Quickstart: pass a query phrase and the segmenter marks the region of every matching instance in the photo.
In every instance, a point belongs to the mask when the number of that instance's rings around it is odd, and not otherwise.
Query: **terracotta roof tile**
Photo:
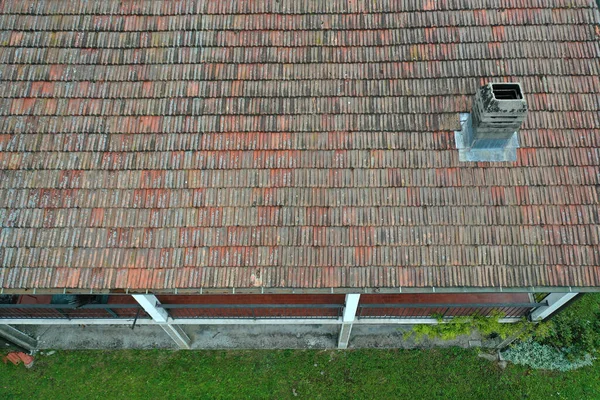
[[[600,172],[600,47],[598,43],[598,9],[589,0],[555,0],[551,9],[543,0],[508,0],[500,8],[495,0],[423,2],[413,0],[347,1],[288,0],[253,2],[226,2],[214,0],[106,0],[101,2],[44,0],[33,3],[0,1],[0,287],[4,288],[151,289],[248,287],[287,288],[600,286]],[[497,80],[518,80],[525,89],[530,112],[521,132],[517,163],[459,163],[453,140],[459,113],[470,111],[472,95],[482,83]]]

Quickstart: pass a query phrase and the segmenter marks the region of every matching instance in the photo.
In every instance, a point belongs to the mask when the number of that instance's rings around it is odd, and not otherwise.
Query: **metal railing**
[[[86,304],[82,305],[70,304],[0,304],[0,319],[71,319],[75,318],[90,319],[146,319],[151,317],[138,305],[134,304]]]
[[[310,318],[327,318],[336,319],[342,316],[344,306],[340,304],[161,304],[158,306],[166,309],[172,318],[201,318],[214,319],[218,318],[229,319],[253,319]]]
[[[421,319],[436,318],[446,318],[478,315],[483,316],[502,315],[503,318],[516,318],[525,317],[538,307],[548,305],[545,302],[541,303],[481,303],[429,304],[359,304],[356,317],[365,319],[368,318]]]
[[[284,319],[339,319],[343,314],[344,306],[340,304],[159,304],[173,319]],[[445,318],[478,315],[484,316],[501,315],[506,318],[518,318],[527,316],[538,307],[547,306],[547,301],[535,303],[475,303],[437,304],[359,304],[356,318],[363,319],[373,318],[384,319],[412,319]],[[150,317],[141,306],[133,304],[0,304],[0,319],[71,319],[75,318],[88,319],[149,319]]]

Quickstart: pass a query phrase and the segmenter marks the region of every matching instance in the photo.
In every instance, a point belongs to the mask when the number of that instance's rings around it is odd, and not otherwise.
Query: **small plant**
[[[552,346],[541,344],[530,339],[525,341],[517,343],[511,347],[502,354],[505,359],[516,364],[525,365],[535,369],[540,369],[555,370],[564,372],[587,366],[591,366],[594,359],[589,353],[582,356],[569,358],[567,356],[568,350],[564,349],[563,351],[559,350]]]
[[[452,340],[459,336],[469,334],[472,329],[470,322],[470,317],[457,317],[445,323],[442,318],[437,317],[438,324],[428,324],[416,325],[413,330],[405,333],[406,338],[410,337],[414,335],[416,341],[418,342],[422,341],[425,337],[438,338],[445,340]]]
[[[517,338],[524,339],[533,335],[546,336],[547,327],[543,324],[538,324],[530,322],[524,319],[514,323],[501,323],[500,321],[505,315],[500,312],[494,312],[489,316],[476,315],[456,317],[446,320],[440,315],[434,315],[438,323],[434,325],[429,324],[417,325],[410,331],[405,334],[405,337],[410,337],[414,335],[416,341],[421,341],[424,337],[437,338],[445,340],[451,340],[463,335],[467,335],[474,331],[478,331],[485,336],[491,336],[496,335],[504,339],[513,336]]]

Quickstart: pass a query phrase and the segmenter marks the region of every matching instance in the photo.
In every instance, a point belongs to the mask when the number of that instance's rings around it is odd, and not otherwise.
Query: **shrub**
[[[415,325],[412,330],[406,333],[404,337],[410,337],[414,335],[416,341],[418,342],[422,341],[425,337],[438,338],[445,340],[452,340],[459,336],[470,334],[472,329],[470,317],[456,317],[448,322],[444,323],[442,318],[438,316],[438,324],[425,324]]]
[[[555,347],[556,349],[563,350],[568,358],[580,358],[587,354],[596,354],[600,348],[600,304],[600,294],[586,294],[580,298],[577,302],[560,313],[550,320],[548,334],[544,337],[536,337],[535,339],[543,344]]]
[[[505,359],[516,364],[525,365],[535,369],[540,369],[555,370],[564,372],[587,366],[592,365],[594,358],[589,354],[569,359],[564,353],[552,346],[541,344],[530,339],[525,341],[515,344],[502,354]]]
[[[495,312],[490,316],[484,316],[478,315],[455,317],[449,320],[445,320],[440,316],[435,317],[439,323],[434,325],[424,324],[415,326],[412,331],[406,333],[406,337],[415,336],[416,341],[421,341],[424,337],[437,338],[445,340],[451,340],[463,335],[467,335],[474,331],[478,331],[485,336],[491,336],[496,335],[504,339],[514,336],[524,339],[534,334],[541,336],[545,336],[545,324],[538,324],[532,323],[524,319],[515,323],[501,323],[500,321],[505,315],[500,312]]]
[[[600,294],[585,294],[576,303],[561,312],[548,322],[543,324],[543,328],[533,332],[532,338],[513,345],[503,353],[506,360],[535,368],[567,371],[586,366],[591,365],[600,348],[600,300]]]

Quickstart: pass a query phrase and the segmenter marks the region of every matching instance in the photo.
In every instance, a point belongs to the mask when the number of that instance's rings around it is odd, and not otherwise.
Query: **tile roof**
[[[240,288],[461,287],[600,286],[600,17],[594,0],[540,0],[397,0],[147,1],[137,0],[70,0],[2,1],[0,9],[0,287],[6,289],[51,288],[108,289]],[[522,82],[531,111],[524,125],[517,163],[459,163],[453,131],[459,128],[459,113],[470,111],[472,94],[485,82],[508,80]]]

